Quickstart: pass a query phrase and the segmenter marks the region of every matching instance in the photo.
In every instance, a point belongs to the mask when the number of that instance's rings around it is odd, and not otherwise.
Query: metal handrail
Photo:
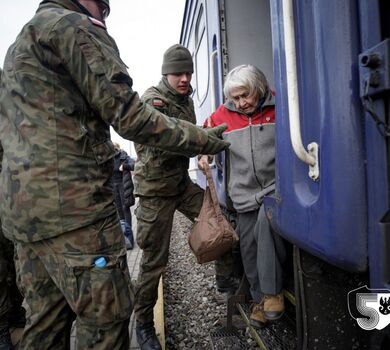
[[[210,62],[210,70],[211,82],[210,80],[211,86],[211,99],[212,111],[213,113],[216,109],[216,97],[215,80],[214,59],[218,53],[217,50],[215,50],[211,52],[209,64]]]
[[[319,180],[318,148],[318,144],[314,142],[310,143],[307,147],[308,151],[304,148],[301,135],[300,124],[299,95],[298,89],[297,74],[296,49],[294,19],[292,0],[283,0],[283,15],[284,37],[285,50],[286,70],[289,115],[290,133],[290,137],[293,149],[298,158],[309,165],[309,176],[314,180]]]

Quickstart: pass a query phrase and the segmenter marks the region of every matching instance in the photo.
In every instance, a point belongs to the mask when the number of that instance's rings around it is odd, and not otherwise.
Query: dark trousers
[[[8,319],[11,315],[8,313],[15,313],[19,311],[23,302],[23,298],[17,286],[14,258],[14,247],[13,243],[4,237],[1,230],[1,220],[0,223],[0,328],[8,326]]]
[[[252,298],[256,303],[260,302],[264,294],[277,294],[281,292],[283,281],[283,275],[282,264],[285,259],[285,250],[284,243],[281,237],[273,231],[267,218],[265,212],[263,205],[257,210],[238,214],[238,223],[237,232],[240,238],[240,248],[244,270],[250,286],[250,290]]]
[[[129,207],[125,205],[124,190],[123,183],[121,182],[119,183],[114,183],[113,187],[114,193],[114,197],[117,210],[118,214],[120,220],[125,222],[125,229],[124,233],[127,238],[128,238],[133,245],[134,241],[134,240],[132,228],[132,219],[130,207]]]

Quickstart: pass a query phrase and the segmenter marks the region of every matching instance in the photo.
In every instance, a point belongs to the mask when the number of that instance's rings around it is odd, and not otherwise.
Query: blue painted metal
[[[300,100],[301,124],[302,137],[305,145],[314,141],[319,144],[320,162],[320,180],[314,183],[308,176],[308,167],[299,160],[292,151],[289,133],[286,81],[281,0],[271,2],[276,95],[277,99],[277,153],[276,198],[266,200],[266,205],[273,224],[282,236],[311,253],[342,268],[354,271],[364,271],[367,267],[367,208],[364,141],[363,136],[363,115],[359,95],[358,55],[360,51],[359,23],[358,10],[356,1],[294,1],[297,50],[298,80]]]
[[[381,94],[390,90],[390,71],[389,67],[390,57],[390,39],[386,39],[372,48],[370,48],[359,55],[360,71],[360,96],[363,98],[368,96],[376,98]]]
[[[384,250],[386,238],[382,229],[380,222],[389,207],[387,195],[389,190],[388,185],[387,160],[386,153],[386,143],[384,138],[380,135],[372,118],[365,112],[365,127],[367,182],[368,214],[368,245],[370,284],[372,288],[389,288],[389,280],[390,276],[386,276],[387,265],[385,266],[386,259],[390,252]],[[378,45],[382,40],[381,35],[379,2],[370,0],[359,0],[361,52],[365,52],[373,47]],[[382,99],[374,102],[376,112],[381,116],[385,116],[385,110]]]

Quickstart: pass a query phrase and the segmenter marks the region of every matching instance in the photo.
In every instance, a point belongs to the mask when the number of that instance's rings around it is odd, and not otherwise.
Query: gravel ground
[[[191,222],[178,212],[175,216],[171,240],[169,261],[164,277],[164,306],[167,350],[186,349],[210,349],[209,332],[221,327],[219,320],[226,316],[226,305],[219,305],[215,300],[215,289],[214,264],[210,263],[202,265],[198,264],[188,245],[187,236],[191,226]],[[259,349],[246,330],[246,334],[248,349]]]

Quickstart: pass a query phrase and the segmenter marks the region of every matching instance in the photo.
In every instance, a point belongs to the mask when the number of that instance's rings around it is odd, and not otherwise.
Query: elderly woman
[[[225,123],[229,126],[223,134],[223,138],[232,144],[227,152],[228,176],[228,192],[238,216],[237,232],[240,238],[240,249],[245,273],[250,285],[250,291],[253,302],[251,306],[251,322],[256,326],[263,326],[268,321],[280,319],[284,311],[284,301],[282,291],[282,263],[285,257],[285,253],[283,241],[277,234],[273,232],[267,219],[262,201],[264,196],[274,191],[275,173],[275,116],[274,99],[265,76],[259,69],[251,65],[241,65],[229,72],[226,78],[224,89],[226,103],[220,106],[205,122],[205,126],[212,127]],[[204,164],[211,159],[207,156],[203,156],[199,159],[198,167],[204,171]]]

